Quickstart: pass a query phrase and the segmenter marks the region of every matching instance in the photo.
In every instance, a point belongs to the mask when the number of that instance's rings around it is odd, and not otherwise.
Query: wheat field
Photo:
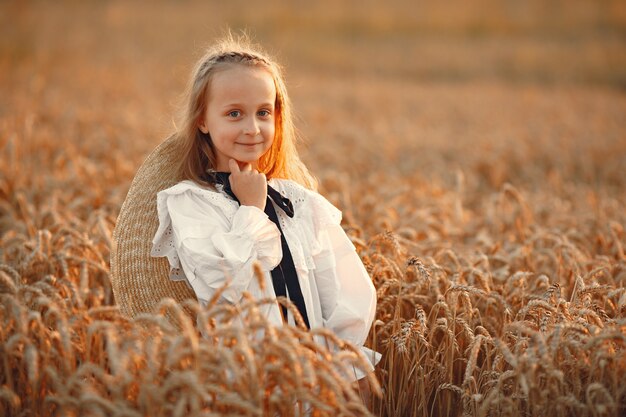
[[[64,2],[9,1],[0,3],[0,412],[2,416],[501,416],[626,416],[626,79],[626,7],[619,1],[440,2],[425,4],[396,0],[389,2],[229,2]],[[384,354],[372,381],[371,410],[367,410],[342,370],[363,360],[351,346],[323,329],[307,332],[295,327],[272,327],[258,312],[258,305],[271,301],[246,298],[236,308],[217,304],[201,310],[192,299],[184,306],[166,299],[151,313],[130,320],[118,311],[110,284],[110,252],[116,219],[135,172],[149,152],[172,132],[177,104],[192,65],[205,46],[227,29],[246,29],[284,64],[301,134],[303,159],[320,181],[320,192],[344,212],[343,224],[378,289],[377,315],[366,345]],[[314,342],[312,332],[346,347],[339,355]],[[195,311],[200,319],[194,322],[182,307]],[[246,317],[243,328],[231,324],[239,317]]]

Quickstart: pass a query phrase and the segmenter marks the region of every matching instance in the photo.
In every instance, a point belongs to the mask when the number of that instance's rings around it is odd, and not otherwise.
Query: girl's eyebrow
[[[242,103],[236,102],[232,102],[234,103],[229,103],[224,105],[223,108],[240,107],[245,107]],[[265,102],[260,104],[259,103],[258,107],[273,107],[274,105],[274,103],[269,102]]]

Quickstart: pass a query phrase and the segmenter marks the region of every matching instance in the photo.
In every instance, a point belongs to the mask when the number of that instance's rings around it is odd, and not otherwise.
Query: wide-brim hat
[[[137,172],[132,182],[126,198],[121,208],[113,234],[113,241],[110,260],[111,266],[110,278],[115,299],[123,315],[133,318],[142,313],[151,313],[163,298],[172,298],[180,303],[196,296],[184,281],[172,281],[169,277],[170,266],[166,258],[155,258],[150,256],[153,238],[159,225],[156,200],[157,193],[179,182],[177,167],[180,157],[180,145],[177,137],[173,135],[161,143],[146,159]]]

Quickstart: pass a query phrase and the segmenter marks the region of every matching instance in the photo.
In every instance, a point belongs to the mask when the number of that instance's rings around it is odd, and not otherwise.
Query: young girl
[[[315,191],[315,181],[297,155],[290,104],[279,66],[266,56],[244,43],[229,39],[209,51],[197,64],[190,84],[184,122],[177,134],[182,149],[180,169],[181,182],[157,194],[157,205],[160,224],[153,241],[152,256],[167,256],[171,267],[170,279],[185,280],[193,289],[200,303],[204,305],[229,278],[231,282],[221,296],[225,302],[237,303],[245,290],[258,298],[286,296],[294,303],[308,328],[324,327],[331,329],[340,337],[360,347],[371,364],[370,373],[382,355],[363,346],[373,321],[376,307],[376,291],[350,240],[340,226],[341,212]],[[274,303],[263,305],[265,315],[275,324],[295,323],[291,311]],[[254,276],[254,263],[260,265],[266,285],[261,286]],[[356,368],[354,376],[363,389],[365,374]]]

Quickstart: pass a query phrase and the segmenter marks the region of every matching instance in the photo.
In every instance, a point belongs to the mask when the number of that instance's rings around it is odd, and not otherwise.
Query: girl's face
[[[205,112],[199,123],[200,130],[211,137],[217,161],[216,171],[229,171],[228,162],[231,158],[237,161],[240,167],[247,163],[256,168],[258,159],[270,149],[274,139],[275,129],[275,112],[276,89],[272,76],[265,69],[240,65],[232,65],[213,74],[209,89]]]

